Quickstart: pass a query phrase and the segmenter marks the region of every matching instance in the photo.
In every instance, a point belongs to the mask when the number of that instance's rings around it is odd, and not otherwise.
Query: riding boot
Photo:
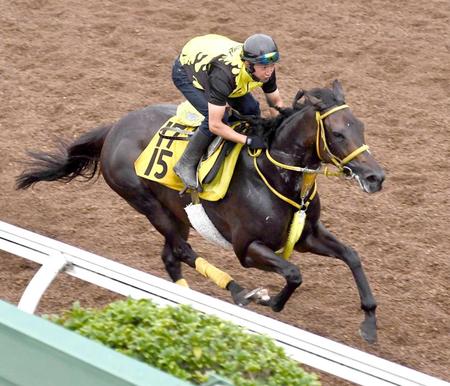
[[[187,189],[191,189],[193,190],[198,188],[197,173],[197,167],[200,160],[205,151],[214,138],[214,136],[209,136],[203,133],[201,130],[197,129],[193,136],[190,139],[186,149],[181,157],[174,167],[174,171],[183,182]]]

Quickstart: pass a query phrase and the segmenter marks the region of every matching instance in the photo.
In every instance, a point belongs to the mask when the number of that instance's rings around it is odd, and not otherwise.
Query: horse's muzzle
[[[374,193],[379,191],[382,189],[382,185],[385,178],[385,172],[381,169],[374,171],[368,171],[365,173],[355,173],[355,177],[360,185],[363,191],[367,193]]]

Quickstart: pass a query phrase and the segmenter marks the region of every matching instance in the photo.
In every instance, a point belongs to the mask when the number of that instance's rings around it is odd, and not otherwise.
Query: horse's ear
[[[296,106],[298,101],[304,96],[305,92],[303,89],[300,89],[295,96],[293,100],[292,107],[295,108]]]
[[[341,84],[337,79],[332,82],[333,92],[335,96],[337,101],[341,103],[344,103],[345,99],[344,92]]]
[[[321,99],[307,93],[304,94],[306,100],[311,104],[314,106],[319,108],[320,109],[324,109],[325,107],[325,106]]]

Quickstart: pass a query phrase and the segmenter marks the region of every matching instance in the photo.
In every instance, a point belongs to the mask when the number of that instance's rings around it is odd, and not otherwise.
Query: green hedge
[[[77,304],[63,314],[49,317],[55,322],[82,335],[100,342],[124,354],[145,362],[177,377],[198,384],[206,382],[210,373],[215,373],[228,379],[237,386],[275,386],[320,385],[316,375],[305,372],[295,361],[288,358],[283,349],[278,346],[268,337],[248,333],[241,327],[212,316],[202,314],[187,306],[169,307],[160,307],[148,300],[136,300],[129,299],[115,302],[100,310],[82,308]]]

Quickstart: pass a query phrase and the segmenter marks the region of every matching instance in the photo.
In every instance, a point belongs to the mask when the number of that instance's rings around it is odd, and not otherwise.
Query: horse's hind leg
[[[333,257],[337,258],[343,261],[347,264],[351,271],[358,289],[361,302],[361,307],[365,314],[365,320],[361,323],[360,332],[363,338],[370,343],[375,342],[377,338],[376,325],[376,309],[377,305],[362,266],[360,258],[355,250],[339,241],[332,233],[327,230],[323,224],[319,221],[301,244],[296,245],[296,250],[303,252],[309,252],[321,255]]]
[[[163,250],[162,257],[167,271],[172,280],[181,285],[187,286],[186,281],[182,278],[180,261],[187,264],[211,280],[220,287],[226,289],[233,279],[226,273],[217,268],[196,254],[186,240],[189,232],[189,225],[181,221],[177,218],[154,197],[151,191],[141,187],[136,187],[132,190],[133,194],[127,193],[126,200],[137,210],[148,218],[151,223],[165,238],[165,245]]]
[[[186,241],[189,232],[189,228],[187,224],[183,224],[175,219],[173,215],[155,198],[152,192],[139,182],[136,176],[130,173],[127,180],[123,176],[122,180],[127,182],[120,186],[116,185],[113,180],[107,180],[108,184],[132,206],[136,210],[145,216],[161,235],[165,236],[165,242],[161,256],[167,272],[172,280],[181,285],[188,286],[182,275],[181,262],[180,258],[173,250],[186,248],[185,245],[188,245]]]
[[[166,239],[161,255],[165,268],[169,275],[172,281],[182,286],[189,287],[187,281],[183,278],[180,259],[174,256],[172,248]]]

